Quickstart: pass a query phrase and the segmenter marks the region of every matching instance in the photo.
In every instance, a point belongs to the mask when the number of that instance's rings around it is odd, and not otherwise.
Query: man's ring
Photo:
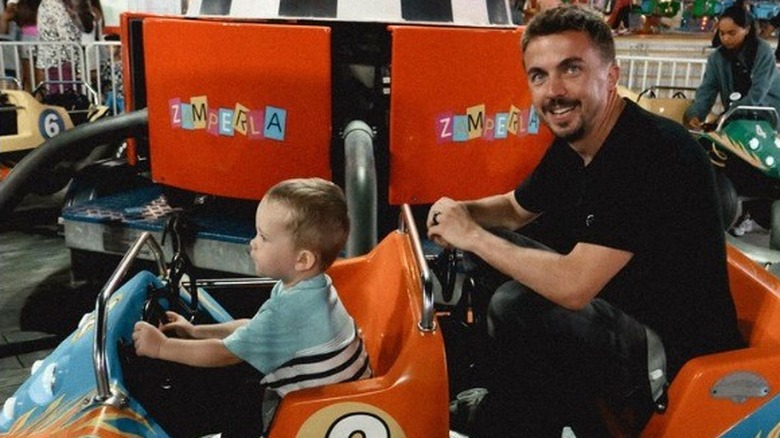
[[[441,212],[437,211],[433,213],[432,220],[432,224],[434,225],[439,225],[438,216],[441,215]]]

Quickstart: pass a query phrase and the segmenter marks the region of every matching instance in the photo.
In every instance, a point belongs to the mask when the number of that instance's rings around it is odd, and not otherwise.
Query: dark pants
[[[482,261],[467,254],[467,266],[477,284],[486,290],[495,290],[487,309],[488,330],[496,345],[496,367],[488,398],[477,416],[475,437],[560,437],[563,427],[570,426],[578,437],[611,435],[602,419],[601,405],[619,411],[629,409],[636,417],[633,427],[637,433],[648,419],[653,407],[648,378],[647,357],[647,340],[645,326],[598,297],[581,310],[573,311],[560,307],[516,281],[511,280]],[[519,245],[545,249],[541,244],[514,233],[495,231],[501,236]]]
[[[259,437],[263,430],[262,407],[264,388],[260,383],[263,375],[248,364],[243,364],[219,368],[197,368],[164,361],[138,357],[133,354],[123,367],[126,383],[131,396],[137,400],[171,437],[199,437],[207,434],[221,432],[223,437]]]

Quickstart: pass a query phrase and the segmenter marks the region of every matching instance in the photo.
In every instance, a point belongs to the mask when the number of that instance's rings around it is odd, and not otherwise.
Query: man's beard
[[[552,114],[555,109],[559,107],[571,107],[573,109],[580,104],[578,100],[571,100],[563,98],[557,98],[555,99],[551,99],[542,107],[545,114]],[[574,130],[568,133],[563,133],[555,132],[556,130],[561,131],[557,129],[552,129],[552,123],[546,122],[556,136],[568,142],[573,142],[582,139],[585,134],[585,130],[584,123],[582,123]],[[573,121],[574,124],[577,121]]]
[[[555,134],[560,138],[570,143],[582,139],[585,135],[585,128],[583,123],[577,129],[565,135],[561,135]]]

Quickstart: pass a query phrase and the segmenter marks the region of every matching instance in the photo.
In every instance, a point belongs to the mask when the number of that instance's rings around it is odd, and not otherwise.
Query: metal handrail
[[[434,319],[434,308],[433,285],[432,277],[423,251],[419,235],[410,206],[407,204],[403,204],[401,213],[399,219],[399,232],[409,233],[414,255],[420,269],[421,280],[423,292],[422,297],[422,314],[421,319],[418,325],[421,330],[426,332],[436,330],[436,325]]]
[[[150,232],[146,231],[140,234],[123,258],[101,291],[96,301],[95,315],[96,319],[93,349],[93,363],[97,386],[97,392],[93,400],[94,402],[120,406],[124,404],[124,398],[120,395],[112,393],[109,384],[109,372],[106,354],[106,320],[107,304],[109,299],[125,276],[131,264],[140,252],[144,244],[148,244],[155,257],[160,275],[164,276],[167,271],[164,260],[163,249]]]
[[[266,277],[247,277],[245,278],[234,278],[212,279],[196,279],[195,286],[199,288],[207,288],[211,287],[226,288],[242,288],[262,286],[274,286],[279,280]],[[192,283],[188,280],[184,280],[179,284],[186,289],[189,289]]]
[[[735,112],[740,111],[750,111],[765,112],[769,113],[772,117],[773,121],[773,128],[777,129],[780,118],[776,109],[772,107],[754,106],[740,106],[731,107],[721,116],[716,129],[716,132],[720,132],[725,124],[728,120]]]

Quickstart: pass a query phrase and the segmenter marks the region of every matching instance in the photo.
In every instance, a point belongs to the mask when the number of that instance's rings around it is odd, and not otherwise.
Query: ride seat
[[[780,375],[776,372],[780,367],[780,324],[776,324],[780,316],[780,280],[750,259],[730,244],[727,249],[730,286],[737,313],[739,328],[748,346],[743,349],[722,352],[695,358],[686,363],[674,379],[668,391],[669,400],[667,412],[653,415],[642,436],[652,437],[667,436],[749,436],[756,436],[752,428],[740,430],[740,423],[761,422],[762,417],[749,418],[764,405],[770,405],[780,393]],[[719,388],[726,388],[732,395],[723,394]],[[771,419],[765,420],[774,425],[776,420]]]
[[[448,428],[448,388],[446,363],[442,336],[438,329],[430,332],[422,331],[418,326],[421,315],[421,279],[408,234],[393,231],[366,255],[338,261],[328,272],[346,308],[355,320],[362,333],[374,375],[369,379],[301,390],[290,393],[281,401],[270,429],[270,437],[307,436],[322,435],[328,424],[332,425],[339,421],[341,409],[359,402],[369,412],[385,423],[394,436],[422,437],[446,436]]]
[[[683,124],[684,115],[689,106],[693,103],[693,99],[686,97],[683,90],[688,91],[693,91],[693,89],[688,89],[682,86],[680,91],[675,92],[669,97],[656,97],[656,91],[661,92],[665,90],[671,93],[675,88],[655,86],[648,89],[636,95],[635,102],[641,107],[655,114],[665,117],[678,123]]]
[[[389,26],[392,37],[392,55],[389,146],[390,152],[389,203],[395,205],[406,203],[417,205],[434,203],[441,195],[459,199],[474,199],[509,191],[530,173],[539,161],[554,137],[541,122],[533,107],[522,62],[520,43],[523,28],[503,29],[477,29],[404,26]]]
[[[672,120],[683,125],[683,118],[686,111],[693,101],[692,99],[674,98],[645,98],[638,101],[639,106],[649,111]]]
[[[739,328],[750,348],[775,348],[780,347],[780,324],[776,324],[780,317],[780,282],[765,269],[754,262],[736,248],[729,245],[728,252],[730,286],[737,311]]]
[[[150,17],[143,20],[146,92],[148,97],[150,157],[152,178],[155,182],[187,191],[218,196],[259,201],[268,189],[281,180],[296,177],[319,177],[331,180],[330,156],[331,128],[331,37],[329,27],[259,23],[228,23],[204,20],[186,20],[167,17]]]

